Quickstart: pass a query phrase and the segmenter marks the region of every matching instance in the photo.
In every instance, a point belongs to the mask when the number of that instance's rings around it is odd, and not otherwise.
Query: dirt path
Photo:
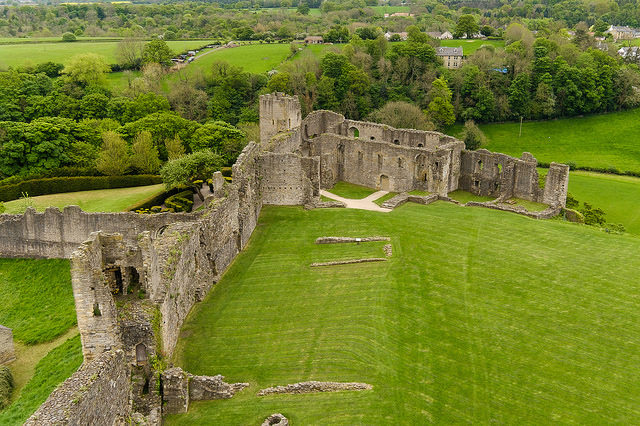
[[[324,196],[344,203],[347,208],[352,208],[359,209],[382,212],[389,212],[392,210],[390,209],[383,208],[372,202],[387,194],[389,191],[378,191],[374,193],[363,199],[350,199],[341,197],[324,190],[320,190],[320,194]]]
[[[9,365],[15,381],[15,388],[12,395],[11,402],[17,400],[22,389],[34,375],[37,363],[53,349],[59,346],[67,340],[78,334],[78,328],[74,326],[62,335],[52,341],[35,345],[26,345],[16,341],[15,344],[16,360]]]

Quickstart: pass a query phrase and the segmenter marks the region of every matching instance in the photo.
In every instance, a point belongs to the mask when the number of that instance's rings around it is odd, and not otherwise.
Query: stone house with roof
[[[436,56],[442,59],[446,68],[452,69],[456,69],[462,67],[463,57],[463,47],[437,47],[436,50]]]

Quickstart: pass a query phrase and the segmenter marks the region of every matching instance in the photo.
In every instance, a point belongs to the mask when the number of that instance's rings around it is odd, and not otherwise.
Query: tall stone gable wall
[[[122,351],[110,351],[102,354],[92,362],[85,362],[80,369],[55,390],[41,407],[24,423],[29,426],[70,424],[75,425],[101,425],[124,424],[130,415],[129,392],[130,369]]]
[[[43,213],[36,213],[34,209],[28,209],[24,215],[0,215],[0,256],[5,257],[50,258],[69,258],[72,252],[85,241],[92,232],[100,230],[108,233],[115,232],[121,233],[127,240],[134,241],[139,233],[146,231],[155,231],[168,224],[179,221],[197,221],[196,215],[179,213],[173,214],[142,215],[135,213],[86,213],[76,206],[68,206],[62,212],[56,208],[49,208]]]

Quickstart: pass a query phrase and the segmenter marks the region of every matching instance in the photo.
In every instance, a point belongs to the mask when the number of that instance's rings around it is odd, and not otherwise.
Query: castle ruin
[[[461,141],[441,133],[392,128],[385,125],[351,120],[330,111],[315,111],[302,120],[298,99],[277,93],[260,97],[260,143],[249,142],[233,166],[233,183],[225,183],[216,175],[214,196],[207,199],[204,211],[186,214],[86,213],[75,207],[37,213],[31,208],[23,215],[0,215],[0,257],[70,258],[73,290],[84,358],[83,367],[53,392],[45,404],[29,419],[28,424],[75,423],[112,424],[127,417],[145,418],[151,424],[160,422],[163,413],[186,411],[189,400],[229,397],[244,384],[226,384],[219,378],[196,377],[174,369],[161,376],[162,360],[172,356],[182,324],[194,304],[202,300],[250,239],[263,205],[320,205],[320,189],[329,189],[339,180],[402,194],[416,189],[432,193],[432,199],[446,199],[449,192],[459,189],[504,200],[514,197],[548,204],[546,216],[557,214],[565,204],[568,181],[568,166],[552,163],[543,189],[539,184],[536,160],[526,152],[520,159],[483,150],[467,151]],[[110,399],[99,389],[110,389]]]

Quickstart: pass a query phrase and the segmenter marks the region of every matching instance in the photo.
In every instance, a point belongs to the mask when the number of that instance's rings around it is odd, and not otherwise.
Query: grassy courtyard
[[[196,374],[223,374],[230,382],[245,381],[252,385],[230,400],[192,403],[189,414],[169,416],[167,424],[260,424],[269,414],[281,412],[295,424],[369,424],[482,423],[519,424],[574,423],[591,424],[640,422],[640,353],[640,301],[637,297],[640,240],[632,236],[609,235],[593,228],[556,221],[537,221],[514,214],[437,202],[427,207],[408,203],[388,214],[348,209],[304,210],[298,207],[265,207],[250,244],[203,302],[196,307],[184,325],[175,363]],[[321,236],[391,236],[394,256],[385,262],[310,269],[311,262],[382,255],[380,245],[315,245],[314,240]],[[361,381],[374,385],[373,391],[307,395],[255,396],[259,389],[307,380]]]
[[[136,203],[151,197],[165,190],[162,184],[144,186],[87,191],[83,191],[36,196],[29,199],[36,210],[43,211],[48,207],[57,207],[61,209],[69,205],[79,205],[84,211],[91,212],[117,212],[124,211]],[[4,203],[6,208],[6,213],[20,213],[24,211],[26,203],[25,199],[18,199]]]

